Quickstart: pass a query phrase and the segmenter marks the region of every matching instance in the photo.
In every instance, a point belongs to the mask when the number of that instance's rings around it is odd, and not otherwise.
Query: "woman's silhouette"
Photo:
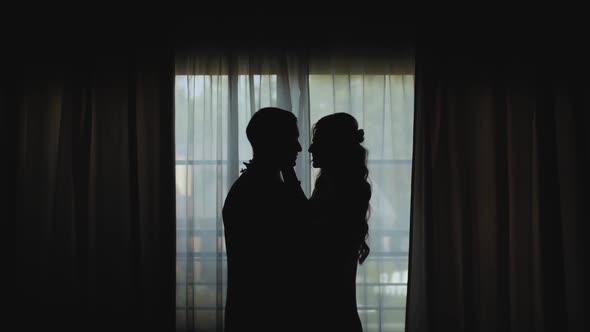
[[[369,247],[366,241],[368,234],[368,215],[371,187],[368,181],[367,151],[361,144],[364,140],[364,131],[358,128],[358,123],[354,117],[346,113],[335,113],[322,118],[314,125],[312,143],[308,151],[312,154],[313,168],[321,168],[315,183],[315,188],[309,201],[314,237],[318,239],[313,245],[314,253],[313,265],[316,284],[314,300],[318,331],[362,331],[362,325],[357,311],[356,296],[356,280],[357,264],[362,264],[369,254]]]

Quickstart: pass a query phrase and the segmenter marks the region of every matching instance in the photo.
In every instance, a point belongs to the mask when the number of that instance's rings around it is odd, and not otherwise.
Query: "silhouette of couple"
[[[345,113],[335,113],[321,119],[313,126],[313,139],[308,151],[312,154],[313,168],[320,168],[313,193],[309,200],[303,192],[294,170],[297,154],[303,150],[298,140],[299,134],[296,118],[291,112],[277,108],[263,108],[253,115],[245,131],[253,149],[253,158],[230,189],[223,208],[223,217],[228,263],[228,281],[224,331],[363,331],[357,311],[355,283],[357,264],[363,262],[370,252],[366,240],[368,232],[367,216],[371,191],[366,163],[367,151],[362,145],[364,134],[354,117]]]

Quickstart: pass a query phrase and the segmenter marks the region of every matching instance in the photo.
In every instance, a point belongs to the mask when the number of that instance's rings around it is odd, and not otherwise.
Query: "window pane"
[[[383,310],[381,314],[382,324],[383,331],[403,332],[405,328],[405,310]]]
[[[208,285],[198,285],[194,287],[195,304],[198,309],[216,309],[217,299],[217,287],[215,283]]]
[[[407,285],[388,285],[386,286],[380,286],[380,293],[382,297],[382,302],[381,302],[384,307],[391,308],[404,308],[406,305]]]
[[[375,308],[369,309],[363,309],[359,307],[359,316],[363,325],[363,332],[376,332],[380,331],[379,326],[380,326],[379,322],[380,318],[379,315],[378,310],[374,309]]]
[[[194,319],[195,319],[194,323],[197,331],[216,331],[217,321],[217,314],[216,310],[207,310],[197,309],[195,313]]]

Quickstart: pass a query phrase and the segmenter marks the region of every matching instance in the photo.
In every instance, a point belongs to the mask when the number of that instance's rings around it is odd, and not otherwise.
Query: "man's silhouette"
[[[276,108],[263,108],[254,114],[245,131],[253,149],[253,158],[230,189],[223,208],[223,218],[228,259],[228,281],[225,317],[225,331],[275,331],[300,330],[299,324],[303,322],[305,313],[299,309],[304,296],[301,280],[303,263],[306,258],[302,252],[301,238],[304,227],[302,217],[302,207],[306,200],[298,185],[294,186],[293,173],[297,155],[302,150],[298,140],[297,118],[290,112]],[[281,177],[281,170],[289,180],[286,184]]]

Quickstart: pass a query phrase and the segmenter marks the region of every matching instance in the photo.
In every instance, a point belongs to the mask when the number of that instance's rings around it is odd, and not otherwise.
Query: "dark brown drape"
[[[418,51],[416,70],[415,123],[409,288],[406,331],[576,331],[589,330],[584,308],[588,292],[588,260],[585,250],[588,217],[586,192],[590,186],[590,90],[584,57],[567,42],[556,45],[548,42],[532,45],[530,38],[505,40],[500,43],[496,34],[474,40],[464,40],[446,44],[431,40]]]
[[[15,146],[13,174],[15,193],[14,217],[7,226],[11,267],[9,271],[14,277],[11,287],[11,315],[21,330],[65,330],[92,331],[149,330],[170,331],[174,329],[175,210],[173,93],[174,79],[172,52],[166,46],[160,49],[133,47],[123,43],[105,48],[76,48],[47,44],[42,47],[15,55],[7,66],[9,74],[3,77],[2,105]]]

